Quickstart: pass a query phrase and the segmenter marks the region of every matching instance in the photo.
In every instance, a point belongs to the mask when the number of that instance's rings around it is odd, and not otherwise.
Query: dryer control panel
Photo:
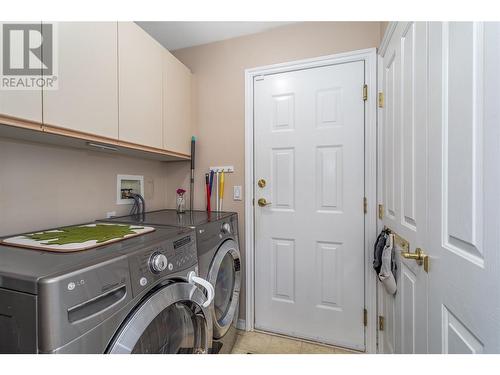
[[[197,227],[197,237],[198,253],[203,254],[217,247],[222,242],[227,239],[234,239],[238,243],[238,230],[237,215],[232,215],[230,217],[205,224],[202,226]]]
[[[140,293],[154,285],[159,281],[166,280],[174,274],[191,268],[197,264],[196,240],[194,231],[184,231],[177,236],[153,245],[145,246],[144,249],[129,256],[129,263],[132,285],[134,296]]]

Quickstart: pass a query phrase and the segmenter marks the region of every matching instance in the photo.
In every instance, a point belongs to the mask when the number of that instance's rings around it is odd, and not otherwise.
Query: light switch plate
[[[242,199],[242,186],[233,186],[233,200],[237,201],[241,201]]]

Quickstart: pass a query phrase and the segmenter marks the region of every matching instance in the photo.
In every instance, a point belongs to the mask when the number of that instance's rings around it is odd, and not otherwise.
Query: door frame
[[[365,194],[367,200],[367,213],[365,217],[365,228],[364,299],[365,307],[368,311],[365,333],[365,352],[370,353],[377,353],[377,317],[376,278],[372,270],[373,255],[371,250],[377,234],[377,109],[376,105],[377,87],[377,67],[376,48],[371,48],[324,56],[258,67],[245,70],[245,220],[245,255],[246,315],[245,328],[248,332],[253,330],[255,316],[254,312],[255,298],[254,278],[255,266],[255,245],[254,181],[254,96],[253,83],[256,76],[280,73],[358,61],[363,61],[365,65],[365,82],[368,86],[368,96],[365,106]],[[360,87],[360,97],[362,92]]]

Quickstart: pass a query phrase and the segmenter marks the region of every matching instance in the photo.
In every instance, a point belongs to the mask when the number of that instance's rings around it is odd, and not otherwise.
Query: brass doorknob
[[[424,252],[421,248],[416,248],[414,253],[409,252],[401,251],[401,255],[406,259],[412,259],[416,261],[419,266],[424,265],[424,269],[427,273],[429,270],[429,257]]]
[[[265,198],[261,198],[259,199],[258,200],[258,204],[260,207],[264,207],[271,204],[271,202],[267,202]]]
[[[259,184],[257,185],[261,188],[264,188],[266,186],[266,182],[265,179],[259,179],[257,184]]]

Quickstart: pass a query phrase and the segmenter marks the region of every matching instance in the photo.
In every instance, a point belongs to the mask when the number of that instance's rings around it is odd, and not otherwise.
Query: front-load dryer
[[[175,226],[181,228],[193,228],[196,232],[196,236],[199,270],[200,276],[206,279],[214,286],[215,292],[214,303],[210,306],[213,325],[213,353],[230,353],[236,339],[236,329],[239,313],[239,299],[241,287],[241,257],[239,249],[238,222],[236,213],[226,212],[187,211],[181,214],[169,209],[149,212],[143,215],[135,215],[113,218],[113,221],[125,223],[139,223],[143,225],[164,226]]]
[[[209,283],[195,275],[198,269],[195,234],[193,230],[185,228],[159,228],[153,232],[86,251],[65,254],[45,252],[5,246],[0,246],[0,330],[0,353],[208,353],[212,346],[212,321],[210,307],[213,289]]]

